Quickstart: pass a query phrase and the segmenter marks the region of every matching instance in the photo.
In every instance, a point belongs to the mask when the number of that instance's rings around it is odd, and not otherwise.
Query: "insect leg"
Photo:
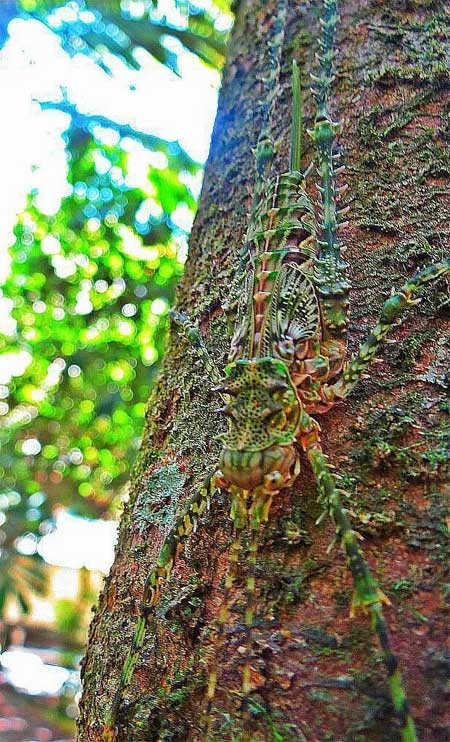
[[[377,638],[387,672],[390,697],[396,715],[399,721],[401,739],[405,742],[417,742],[417,737],[397,659],[391,647],[387,623],[383,613],[383,604],[389,604],[388,600],[381,590],[367,563],[359,546],[357,533],[353,530],[345,509],[342,505],[340,494],[336,481],[321,446],[318,429],[315,434],[311,430],[303,444],[314,473],[322,502],[335,524],[338,538],[345,553],[348,567],[353,577],[354,589],[351,611],[351,615],[359,608],[370,615],[372,629]]]
[[[102,732],[102,742],[115,742],[117,737],[116,728],[118,715],[124,694],[130,683],[144,643],[146,630],[149,618],[154,611],[159,601],[161,582],[168,579],[179,549],[187,538],[196,528],[198,519],[209,506],[211,498],[216,490],[209,476],[204,485],[189,502],[185,510],[178,518],[163,544],[155,567],[147,577],[144,585],[142,601],[131,646],[123,666],[118,686],[105,719],[105,725]]]
[[[338,125],[332,121],[328,106],[328,102],[333,76],[332,64],[334,55],[333,47],[335,31],[338,20],[337,5],[336,0],[324,0],[324,17],[320,19],[322,34],[319,43],[320,50],[318,57],[320,64],[319,76],[312,75],[313,84],[312,91],[317,107],[315,121],[312,136],[316,145],[320,183],[317,187],[320,193],[321,200],[318,229],[318,239],[319,253],[315,261],[314,278],[319,292],[325,342],[329,340],[335,348],[334,353],[343,357],[346,345],[345,338],[348,321],[348,294],[350,285],[346,278],[347,265],[341,258],[342,247],[338,238],[339,217],[345,210],[338,211],[337,202],[341,189],[337,189],[335,183],[336,171],[334,165],[335,157],[333,150],[335,135]]]
[[[281,56],[284,42],[287,14],[288,0],[279,0],[273,24],[273,34],[270,43],[269,68],[265,80],[266,91],[261,105],[263,120],[256,147],[256,162],[257,180],[255,185],[254,200],[259,200],[263,186],[271,167],[275,151],[272,135],[272,122],[275,105],[279,92],[279,83],[281,67]]]
[[[252,717],[248,701],[252,690],[251,669],[251,664],[253,648],[252,644],[255,607],[256,569],[259,540],[260,525],[255,523],[250,516],[249,525],[249,537],[248,550],[246,556],[246,569],[247,573],[245,587],[245,610],[244,614],[245,636],[245,658],[242,670],[241,690],[243,717],[243,734],[242,738],[243,742],[251,742],[251,735]]]
[[[268,491],[264,487],[254,492],[251,506],[249,510],[249,528],[250,534],[247,561],[247,572],[245,597],[246,601],[245,608],[246,648],[245,662],[242,675],[242,693],[244,697],[248,695],[252,689],[251,680],[251,668],[250,664],[252,647],[252,630],[254,618],[254,610],[256,579],[256,568],[261,526],[268,520],[271,503],[276,491]]]
[[[401,315],[407,308],[416,304],[418,300],[413,298],[415,293],[419,291],[423,285],[446,274],[450,274],[450,258],[429,266],[419,271],[397,291],[393,292],[390,298],[384,304],[379,321],[372,330],[366,340],[360,347],[355,356],[344,368],[341,378],[334,385],[325,386],[323,392],[325,397],[334,400],[348,396],[357,384],[372,361],[379,351],[388,333],[398,322]]]
[[[225,581],[223,601],[217,622],[217,634],[213,645],[214,663],[214,669],[209,672],[206,699],[206,708],[205,712],[206,726],[205,739],[208,739],[213,724],[213,706],[217,685],[217,661],[224,642],[225,634],[232,602],[232,592],[238,572],[240,555],[242,547],[242,536],[247,520],[247,507],[246,500],[241,491],[236,491],[232,495],[231,517],[233,524],[234,536],[229,559],[229,566]]]
[[[252,647],[252,630],[254,618],[254,610],[256,579],[256,568],[259,537],[259,527],[255,527],[255,523],[250,522],[250,535],[247,559],[247,571],[245,597],[245,616],[244,616],[246,632],[246,649],[245,662],[242,674],[242,693],[245,698],[250,692],[252,688],[251,681],[251,664],[250,666]]]
[[[202,361],[212,382],[216,385],[221,385],[222,379],[220,372],[215,364],[208,351],[198,328],[185,313],[178,312],[174,310],[170,310],[169,315],[174,320],[177,325],[181,326],[187,338],[196,351],[199,357]]]

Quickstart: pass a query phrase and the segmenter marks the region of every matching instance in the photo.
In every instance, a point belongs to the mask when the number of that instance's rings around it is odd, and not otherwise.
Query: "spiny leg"
[[[262,123],[255,151],[255,158],[256,172],[250,216],[247,231],[247,237],[240,252],[239,260],[232,290],[232,300],[229,305],[237,304],[248,264],[252,257],[248,236],[253,233],[255,220],[259,205],[264,200],[267,184],[275,153],[275,147],[272,133],[274,112],[279,93],[279,83],[281,68],[281,58],[284,42],[288,4],[288,0],[279,0],[274,18],[270,44],[268,72],[264,80],[265,89],[261,104],[262,114]]]
[[[242,535],[247,522],[247,508],[246,499],[243,492],[236,489],[232,494],[231,517],[233,524],[234,536],[230,554],[228,570],[225,581],[225,586],[222,604],[217,622],[217,632],[213,647],[214,661],[218,660],[224,643],[225,632],[228,622],[232,599],[232,592],[238,572],[240,554],[242,547]],[[206,726],[205,739],[207,740],[211,731],[213,722],[213,704],[216,692],[218,676],[215,663],[214,669],[209,672],[206,697],[205,722]]]
[[[251,669],[251,663],[253,648],[253,631],[255,608],[256,571],[260,534],[262,527],[267,523],[273,498],[279,491],[282,478],[279,472],[273,472],[266,477],[264,485],[252,492],[252,501],[249,511],[249,520],[248,524],[250,534],[247,558],[247,571],[245,597],[245,660],[242,675],[242,706],[244,710],[243,725],[243,742],[251,742],[252,736],[252,718],[249,701],[249,697],[252,690]],[[282,483],[286,486],[291,486],[299,472],[299,462],[297,458],[291,480]]]
[[[334,385],[324,386],[323,390],[324,398],[333,401],[347,397],[351,393],[378,352],[387,335],[398,322],[399,318],[407,308],[416,304],[419,300],[413,298],[416,293],[426,284],[446,274],[450,274],[450,258],[441,262],[431,265],[419,271],[397,291],[393,292],[390,298],[384,304],[379,321],[372,330],[367,339],[360,347],[352,361],[345,365],[342,375]]]
[[[217,635],[214,644],[214,656],[218,655],[223,645],[225,631],[228,621],[232,600],[232,592],[238,572],[239,561],[239,557],[242,547],[242,528],[235,528],[233,540],[231,547],[229,566],[225,581],[223,597],[223,601],[217,622]],[[212,708],[212,704],[215,696],[217,685],[217,671],[215,667],[209,674],[208,678],[207,695],[207,708],[206,712],[209,717]]]
[[[176,324],[182,328],[188,340],[195,349],[199,357],[203,363],[207,371],[210,378],[213,383],[220,386],[222,382],[222,377],[216,365],[210,355],[208,351],[198,328],[185,313],[170,310],[169,314]]]
[[[254,523],[249,522],[249,542],[247,556],[247,572],[245,590],[245,611],[244,615],[245,631],[245,661],[242,673],[242,694],[245,699],[250,693],[252,688],[251,677],[252,634],[255,608],[256,569],[259,540],[259,526],[256,527]]]
[[[211,498],[216,489],[208,478],[203,486],[190,501],[185,511],[180,515],[163,544],[155,567],[147,577],[144,585],[142,601],[140,607],[141,613],[137,620],[135,631],[133,637],[132,644],[123,666],[118,686],[105,719],[105,725],[102,732],[102,742],[114,742],[117,736],[116,727],[118,715],[124,694],[130,683],[144,643],[146,627],[150,616],[154,611],[159,601],[159,593],[161,582],[168,579],[178,551],[182,544],[196,528],[198,519],[209,506]]]
[[[275,491],[268,491],[264,487],[253,493],[251,506],[249,510],[249,530],[250,534],[247,561],[247,571],[245,597],[245,614],[244,618],[246,631],[246,637],[245,642],[246,646],[245,661],[242,676],[242,693],[244,697],[248,696],[252,689],[251,678],[252,631],[253,627],[255,608],[256,568],[260,534],[262,525],[268,521],[270,507]]]
[[[338,217],[346,213],[347,209],[338,210],[336,201],[347,186],[337,189],[335,185],[335,176],[341,171],[334,168],[333,146],[338,125],[332,121],[328,107],[328,102],[333,76],[332,65],[334,54],[333,48],[335,31],[338,20],[337,5],[336,0],[324,0],[324,17],[320,19],[322,34],[319,44],[320,50],[318,57],[320,65],[319,76],[311,75],[314,84],[312,91],[317,106],[314,128],[311,133],[317,149],[320,183],[317,187],[321,195],[318,236],[319,253],[315,261],[314,278],[319,291],[323,322],[324,340],[330,340],[333,345],[332,353],[343,357],[346,345],[345,338],[348,321],[348,294],[350,285],[346,278],[347,264],[340,258],[343,250],[337,235],[339,224]]]
[[[306,439],[302,442],[316,478],[322,502],[335,523],[337,533],[346,556],[347,564],[353,578],[354,586],[354,594],[352,602],[351,615],[359,608],[370,615],[372,628],[378,640],[387,674],[391,701],[400,725],[400,734],[403,742],[417,742],[417,737],[401,675],[397,659],[391,648],[387,623],[383,613],[383,604],[390,603],[380,589],[359,547],[357,534],[352,528],[345,509],[342,505],[339,491],[333,474],[322,449],[317,426],[311,419],[311,426]]]
[[[241,692],[242,698],[243,721],[242,742],[251,742],[252,736],[252,716],[250,704],[250,695],[252,690],[251,667],[253,651],[253,629],[255,609],[256,571],[260,532],[261,532],[261,518],[255,516],[255,500],[253,501],[249,522],[249,542],[247,556],[247,572],[245,590],[245,611],[244,615],[245,633],[245,658],[242,670]],[[270,496],[267,508],[268,513],[272,496]],[[257,508],[260,505],[256,501]]]
[[[279,490],[279,474],[275,472],[268,476],[266,484],[270,487],[277,487],[271,489],[264,487],[259,488],[252,493],[243,492],[237,488],[231,487],[232,503],[232,514],[236,533],[230,561],[234,558],[227,577],[225,597],[218,623],[218,639],[215,645],[215,653],[217,657],[223,643],[223,634],[228,618],[230,603],[229,592],[233,586],[236,575],[243,528],[247,523],[249,530],[249,543],[246,557],[247,561],[247,573],[245,589],[245,612],[244,616],[245,630],[245,661],[242,673],[242,683],[241,690],[244,713],[244,728],[243,742],[249,742],[251,738],[251,715],[247,704],[249,695],[252,689],[251,678],[252,632],[253,627],[256,578],[256,569],[259,539],[262,524],[267,522],[273,497]],[[212,672],[209,677],[207,698],[208,702],[207,710],[208,722],[205,739],[208,740],[212,725],[212,704],[215,694],[217,678],[216,671]],[[247,501],[249,493],[253,499],[250,506],[247,510]],[[297,466],[293,475],[293,480],[299,472]]]
[[[287,14],[288,0],[279,0],[274,20],[272,36],[270,47],[268,73],[264,81],[266,89],[261,107],[263,120],[256,148],[256,160],[257,182],[255,183],[254,200],[259,200],[264,184],[270,170],[275,150],[272,135],[273,116],[279,92],[279,83],[281,68],[281,55],[284,43]]]

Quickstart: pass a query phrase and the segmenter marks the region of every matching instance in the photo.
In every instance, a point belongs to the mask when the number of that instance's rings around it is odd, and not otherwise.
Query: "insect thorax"
[[[224,445],[220,462],[221,471],[229,482],[245,489],[251,489],[262,484],[267,476],[274,472],[280,472],[284,481],[288,478],[295,458],[294,449],[295,437],[298,430],[302,411],[300,402],[286,366],[283,362],[269,357],[251,360],[241,360],[228,365],[226,369],[227,379],[223,389],[231,398],[224,411],[229,420],[227,433],[223,437]]]

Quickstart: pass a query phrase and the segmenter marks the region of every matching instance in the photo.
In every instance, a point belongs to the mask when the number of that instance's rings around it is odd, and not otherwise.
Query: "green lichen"
[[[394,404],[369,411],[363,422],[353,426],[352,430],[355,440],[359,444],[351,452],[350,459],[365,469],[368,477],[374,469],[382,470],[396,465],[399,477],[405,480],[416,479],[431,474],[443,474],[448,466],[447,446],[449,437],[449,423],[446,415],[434,414],[433,426],[430,430],[425,417],[430,408],[429,400],[416,390],[404,394]],[[404,442],[418,425],[424,420],[421,436],[410,445]]]
[[[379,67],[368,74],[367,78],[370,82],[382,85],[390,85],[394,82],[445,84],[449,79],[445,40],[450,37],[450,26],[447,15],[443,12],[436,11],[432,20],[428,22],[406,22],[394,8],[386,7],[382,24],[374,24],[370,26],[376,39],[378,35],[384,42],[397,47],[401,44],[402,52],[402,58],[401,62],[388,63],[382,62]],[[429,3],[422,3],[423,7]]]
[[[272,609],[276,608],[281,609],[287,606],[293,606],[306,600],[310,592],[309,582],[313,577],[317,577],[324,572],[328,562],[321,562],[311,557],[307,557],[303,563],[299,566],[294,566],[286,567],[278,572],[273,573],[273,578],[270,582],[266,581],[265,589],[270,592],[274,593],[278,596],[276,602],[272,603]]]
[[[189,731],[190,719],[184,716],[184,711],[192,695],[203,691],[203,681],[202,676],[194,672],[193,663],[189,662],[187,667],[183,670],[176,670],[171,678],[153,694],[149,697],[143,696],[133,710],[131,717],[130,739],[134,742],[149,742],[156,739],[160,742],[185,742]]]
[[[407,542],[409,546],[427,553],[431,559],[448,566],[450,555],[449,523],[450,513],[450,492],[448,486],[441,492],[432,492],[429,496],[430,503],[428,507],[417,514],[417,518],[410,530]],[[450,437],[447,442],[447,456],[450,442]]]
[[[157,524],[161,526],[172,525],[179,508],[180,500],[186,479],[186,475],[182,473],[178,465],[173,464],[155,469],[148,478],[143,478],[134,503],[133,520],[134,525],[141,534],[151,525]]]
[[[222,742],[226,740],[230,742],[242,742],[248,739],[249,730],[251,730],[251,742],[304,742],[305,738],[298,727],[283,717],[283,713],[278,710],[271,709],[262,699],[255,697],[248,699],[245,709],[234,715],[224,712],[218,714],[214,730],[207,742]]]

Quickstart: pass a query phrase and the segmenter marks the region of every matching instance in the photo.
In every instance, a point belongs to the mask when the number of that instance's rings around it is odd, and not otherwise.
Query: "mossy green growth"
[[[242,713],[238,715],[225,712],[221,712],[217,720],[217,726],[206,742],[222,742],[226,740],[230,742],[242,742],[249,739],[247,730],[251,728],[252,742],[299,742],[304,739],[303,735],[296,725],[287,721],[281,711],[270,709],[266,703],[259,697],[251,697],[246,700],[245,714],[247,718],[243,720]]]
[[[414,21],[406,22],[403,16],[393,7],[386,7],[383,25],[371,27],[376,35],[402,48],[402,63],[388,63],[382,62],[379,67],[368,75],[368,79],[379,84],[389,84],[393,81],[397,81],[441,84],[448,81],[448,65],[446,61],[446,49],[445,40],[450,32],[450,26],[448,18],[444,11],[440,12],[437,10],[430,22],[419,23]],[[421,0],[420,7],[429,7],[431,0]],[[420,5],[416,0],[415,5]]]
[[[172,525],[176,515],[186,479],[185,475],[175,463],[155,469],[149,477],[142,480],[140,489],[137,494],[134,505],[133,521],[141,534],[150,525]]]
[[[425,330],[409,335],[400,343],[394,345],[388,346],[385,352],[386,356],[393,366],[398,368],[403,372],[413,370],[416,363],[419,361],[425,347],[429,346],[436,338],[437,332],[430,329]]]
[[[204,686],[202,675],[193,671],[193,662],[192,660],[184,670],[176,670],[165,686],[160,687],[156,692],[149,697],[144,697],[139,701],[139,710],[134,709],[130,738],[135,742],[148,742],[156,739],[160,742],[183,742],[187,737],[190,727],[190,719],[184,717],[182,710],[194,693],[202,691]]]
[[[384,462],[389,459],[390,466],[394,461],[403,466],[407,465],[409,453],[403,446],[399,445],[404,439],[411,425],[417,424],[417,417],[414,413],[414,395],[408,394],[396,403],[383,408],[376,408],[368,412],[363,423],[353,426],[352,430],[354,438],[360,445],[353,448],[349,455],[350,460],[370,471],[374,468],[382,467]]]
[[[393,404],[382,408],[377,407],[366,414],[363,423],[359,423],[352,428],[354,438],[360,445],[355,446],[350,453],[350,460],[359,465],[365,473],[365,479],[370,479],[370,474],[374,469],[382,470],[388,466],[398,465],[398,474],[405,480],[415,479],[432,474],[439,475],[444,474],[449,465],[447,448],[450,435],[450,423],[447,416],[433,413],[433,426],[431,430],[428,420],[429,409],[435,406],[420,392],[414,390],[405,394]],[[407,436],[419,426],[422,432],[419,438],[415,435],[414,443],[407,445]]]
[[[201,594],[201,589],[196,575],[191,575],[185,583],[174,585],[174,589],[163,594],[157,608],[157,616],[172,620],[171,629],[175,634],[186,628],[185,624],[185,620],[195,615],[202,605],[203,601]]]
[[[417,519],[410,529],[410,534],[407,541],[407,545],[426,551],[430,558],[447,566],[450,559],[449,521],[450,515],[450,494],[448,486],[442,492],[434,491],[429,496],[430,503],[428,508],[417,513]],[[439,584],[440,575],[436,574],[436,583]]]
[[[309,583],[312,577],[316,577],[325,570],[326,565],[322,562],[318,562],[315,558],[308,557],[300,567],[296,566],[282,570],[276,574],[277,583],[282,585],[276,591],[279,597],[277,602],[278,606],[294,605],[306,601],[310,591]],[[270,588],[273,589],[273,583]]]

